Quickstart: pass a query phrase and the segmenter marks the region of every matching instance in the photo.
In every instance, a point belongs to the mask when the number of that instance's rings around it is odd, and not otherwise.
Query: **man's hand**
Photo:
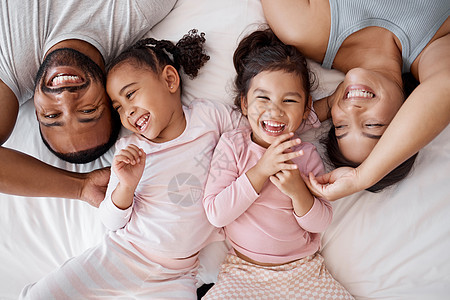
[[[110,176],[110,167],[105,167],[107,168],[98,169],[86,174],[86,178],[84,179],[80,199],[86,202],[95,207],[98,207],[103,200],[105,196],[106,191]]]

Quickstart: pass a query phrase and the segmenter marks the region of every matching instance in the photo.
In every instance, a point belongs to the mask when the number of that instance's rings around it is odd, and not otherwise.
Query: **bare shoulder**
[[[438,72],[450,70],[450,55],[448,55],[448,51],[450,48],[450,19],[447,19],[439,29],[431,40],[418,56],[411,66],[411,71],[415,77],[422,81],[426,78],[432,76]]]
[[[414,62],[416,63],[414,71],[412,68],[413,73],[415,71],[420,82],[432,78],[437,75],[440,76],[444,74],[448,78],[450,75],[450,56],[448,51],[450,48],[450,33],[449,33],[432,42],[426,49],[424,49],[419,58]]]
[[[329,37],[330,27],[330,8],[328,0],[316,0],[312,1],[304,0],[280,0],[276,1],[268,0],[261,0],[263,9],[267,22],[275,33],[284,43],[294,45],[307,56],[315,60],[320,61],[323,57],[325,53]]]
[[[18,101],[15,95],[7,85],[0,80],[0,106],[2,107],[0,110],[0,145],[4,143],[7,140],[13,129],[17,118],[19,106]]]

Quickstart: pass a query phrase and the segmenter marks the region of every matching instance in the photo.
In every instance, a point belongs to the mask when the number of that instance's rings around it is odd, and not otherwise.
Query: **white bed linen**
[[[413,173],[400,184],[384,192],[377,194],[362,192],[333,203],[335,213],[333,222],[323,237],[323,252],[328,270],[359,299],[446,299],[450,293],[450,186],[447,182],[447,173],[450,169],[450,128],[446,128],[433,142],[420,152]],[[81,201],[66,199],[20,197],[0,194],[0,299],[15,299],[23,286],[33,282],[55,269],[69,258],[98,243],[105,230],[96,214],[96,209]],[[206,33],[206,48],[211,58],[194,81],[184,78],[184,90],[186,103],[196,97],[202,97],[232,104],[231,82],[233,78],[232,54],[240,38],[265,21],[259,0],[179,0],[172,12],[150,32],[151,36],[176,41],[193,28]],[[109,165],[112,158],[112,150],[95,162],[84,165],[75,165],[64,162],[53,156],[40,141],[33,105],[30,101],[21,107],[16,127],[6,146],[28,153],[53,165],[75,171],[83,172]],[[217,243],[201,253],[200,282],[212,282],[217,274],[217,264],[223,259],[226,247],[223,243]],[[317,64],[311,64],[318,75],[320,85],[314,96],[318,98],[331,92],[342,76],[339,72],[322,70]],[[307,133],[304,140],[315,140],[328,124],[324,124],[323,128]]]

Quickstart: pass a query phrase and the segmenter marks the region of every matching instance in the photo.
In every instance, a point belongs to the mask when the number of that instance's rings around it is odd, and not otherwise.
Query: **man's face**
[[[43,137],[54,151],[64,154],[87,150],[107,143],[111,135],[112,123],[110,103],[104,88],[103,72],[98,65],[85,55],[73,49],[65,48],[56,50],[47,55],[37,74],[34,97],[34,103],[41,132]]]

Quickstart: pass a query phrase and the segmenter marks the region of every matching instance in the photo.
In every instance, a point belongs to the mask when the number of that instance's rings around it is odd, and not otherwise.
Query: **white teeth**
[[[352,90],[347,93],[347,98],[351,98],[355,97],[360,98],[373,98],[374,96],[374,94],[368,91],[362,90]]]
[[[272,133],[278,133],[283,131],[285,127],[285,124],[283,123],[278,122],[274,121],[263,121],[264,129],[269,132]],[[269,126],[270,128],[270,129],[268,128]]]
[[[135,126],[141,127],[148,121],[149,117],[149,115],[146,115],[137,120],[135,124],[137,125]]]
[[[272,127],[281,127],[285,125],[285,124],[277,122],[271,121],[263,121],[264,124]]]
[[[52,81],[52,85],[58,85],[70,83],[78,83],[80,82],[80,78],[77,76],[73,75],[64,75],[60,74],[62,75],[57,75]]]

